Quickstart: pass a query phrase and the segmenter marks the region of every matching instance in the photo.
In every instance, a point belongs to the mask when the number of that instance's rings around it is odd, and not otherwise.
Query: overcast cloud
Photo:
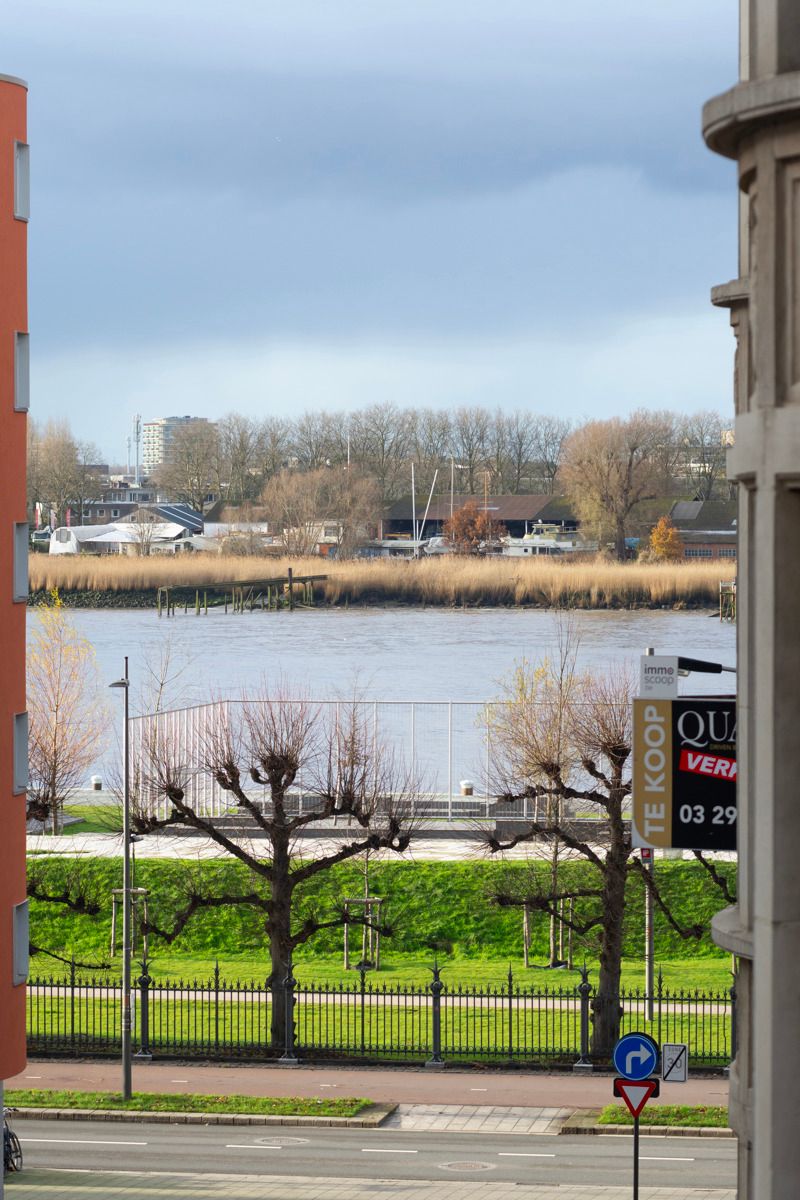
[[[297,412],[301,408],[350,408],[381,399],[416,405],[487,404],[602,417],[634,406],[730,409],[732,343],[725,316],[708,309],[709,287],[736,274],[733,169],[704,150],[699,131],[701,103],[736,80],[736,13],[724,0],[635,7],[625,2],[476,0],[234,0],[221,4],[114,0],[12,3],[5,4],[2,71],[28,79],[33,171],[30,267],[34,416],[67,415],[75,431],[119,462],[131,415]]]

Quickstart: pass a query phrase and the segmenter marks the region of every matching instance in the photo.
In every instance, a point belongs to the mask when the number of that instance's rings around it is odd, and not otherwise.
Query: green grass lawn
[[[122,820],[119,806],[106,804],[67,804],[64,809],[65,815],[78,818],[77,823],[65,825],[62,836],[70,836],[97,833],[106,833],[121,832]]]
[[[22,1089],[10,1089],[5,1092],[5,1103],[11,1107],[20,1107],[159,1112],[213,1113],[288,1116],[330,1116],[347,1117],[354,1116],[370,1105],[370,1101],[358,1098],[313,1099],[291,1097],[283,1098],[257,1097],[234,1095],[218,1095],[135,1093],[128,1102],[117,1093]]]
[[[529,996],[526,989],[486,996],[467,988],[443,993],[441,1023],[442,1048],[445,1058],[470,1061],[520,1058],[547,1064],[576,1058],[580,1044],[580,1006],[573,992]],[[384,1058],[427,1058],[432,1050],[432,1007],[427,989],[399,989],[368,984],[363,994],[356,979],[344,994],[325,989],[297,990],[294,1011],[297,1045],[318,1052],[364,1054]],[[174,1052],[213,1057],[269,1052],[271,1005],[269,992],[245,989],[233,994],[191,984],[167,996],[155,991],[149,997],[149,1046],[155,1053]],[[68,988],[53,993],[46,989],[30,989],[28,999],[29,1043],[34,1053],[63,1048],[79,1054],[106,1050],[118,1044],[120,1023],[119,994],[89,988],[72,993]],[[730,1012],[709,1004],[656,1005],[651,1025],[642,1005],[626,1003],[623,1030],[646,1029],[659,1041],[688,1042],[691,1065],[723,1066],[730,1059]],[[134,1042],[140,1044],[141,1004],[134,1004]]]
[[[572,989],[579,980],[578,971],[546,970],[549,925],[546,914],[531,918],[531,967],[525,970],[522,959],[522,915],[518,909],[500,907],[492,900],[499,886],[520,889],[530,879],[527,866],[481,861],[446,863],[388,861],[370,865],[370,890],[384,899],[384,914],[392,933],[381,941],[381,972],[369,972],[372,982],[421,986],[430,980],[433,961],[437,957],[446,986],[503,984],[511,964],[517,985]],[[39,886],[48,894],[85,898],[100,911],[73,911],[58,903],[31,900],[31,940],[36,946],[99,969],[102,963],[118,974],[120,958],[110,959],[111,890],[122,886],[119,860],[38,856],[30,861]],[[150,938],[150,973],[163,982],[211,978],[216,962],[225,981],[263,982],[269,972],[263,913],[245,905],[230,904],[197,912],[173,944]],[[196,887],[201,893],[237,895],[263,889],[242,866],[229,860],[187,861],[145,859],[136,862],[136,885],[148,888],[150,917],[167,930]],[[722,991],[730,987],[730,958],[714,947],[707,932],[698,940],[681,938],[656,914],[656,962],[662,969],[665,989]],[[707,924],[722,904],[719,893],[696,863],[659,863],[659,882],[677,917],[685,924]],[[296,927],[308,918],[323,921],[339,911],[343,897],[363,895],[364,879],[358,865],[345,863],[297,888],[293,910]],[[339,985],[358,976],[342,970],[343,929],[326,927],[296,953],[294,968],[299,981]],[[644,988],[642,882],[632,876],[627,889],[622,985],[625,989]],[[598,978],[596,938],[574,939],[574,966],[586,959],[592,983]],[[588,864],[566,863],[563,869],[566,882],[581,886],[594,881]],[[33,959],[33,975],[65,974],[68,968],[43,953]],[[351,930],[352,963],[361,955],[360,931]],[[95,821],[104,821],[112,814],[90,805],[82,806]]]
[[[442,979],[448,987],[481,985],[505,986],[510,965],[516,986],[540,989],[573,989],[580,981],[579,971],[564,969],[549,970],[538,964],[525,969],[522,958],[480,959],[455,954],[437,957]],[[218,963],[221,979],[228,983],[263,984],[270,970],[266,953],[212,956],[170,953],[159,950],[149,960],[149,972],[152,978],[164,983],[211,980]],[[730,956],[721,955],[716,958],[665,961],[656,965],[656,978],[661,967],[664,991],[725,991],[731,986]],[[423,986],[431,981],[434,952],[425,955],[382,952],[380,971],[367,971],[367,978],[373,985],[402,986]],[[301,984],[353,985],[360,978],[357,970],[344,971],[342,954],[299,956],[294,965],[294,974]],[[623,963],[622,982],[625,990],[645,989],[644,964],[640,961],[628,959]],[[64,979],[68,973],[68,966],[38,955],[32,961],[32,974]],[[120,971],[119,951],[107,969],[97,973],[100,978],[111,978]],[[590,982],[598,982],[598,962],[587,958]],[[139,947],[137,947],[134,976],[138,975]],[[350,960],[358,961],[355,953]]]
[[[675,1127],[692,1127],[729,1128],[728,1108],[707,1106],[646,1105],[639,1118],[641,1125],[655,1125]],[[609,1104],[602,1110],[598,1119],[598,1124],[615,1125],[633,1125],[633,1120],[627,1108],[620,1104]]]

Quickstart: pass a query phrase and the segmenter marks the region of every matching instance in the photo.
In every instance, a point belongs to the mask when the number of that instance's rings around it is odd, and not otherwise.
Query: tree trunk
[[[286,1022],[287,1017],[285,980],[291,968],[291,912],[292,890],[290,872],[290,857],[288,836],[283,836],[282,831],[275,831],[273,838],[273,849],[270,914],[268,923],[271,970],[269,982],[271,990],[271,1012],[270,1043],[273,1050],[282,1050],[285,1046]]]
[[[617,518],[615,525],[615,556],[621,562],[625,561],[626,554],[625,541],[625,523],[623,518]]]
[[[619,1036],[621,1011],[620,994],[621,963],[623,944],[627,850],[613,847],[607,856],[601,901],[605,915],[601,947],[598,987],[592,1002],[593,1017],[592,1054],[596,1057],[608,1058]]]

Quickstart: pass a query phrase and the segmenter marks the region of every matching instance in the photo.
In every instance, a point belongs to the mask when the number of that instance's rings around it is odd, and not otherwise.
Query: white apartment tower
[[[207,418],[195,417],[187,415],[156,418],[142,424],[142,467],[146,476],[170,459],[171,444],[177,430],[193,424],[208,424]]]

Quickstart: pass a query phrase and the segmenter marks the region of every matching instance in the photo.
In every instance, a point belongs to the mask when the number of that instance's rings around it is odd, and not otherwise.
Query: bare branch
[[[706,930],[705,924],[699,923],[688,926],[681,925],[674,916],[671,910],[663,898],[653,876],[639,858],[633,858],[629,861],[628,869],[638,873],[653,897],[654,902],[673,930],[684,940],[701,938]]]
[[[694,850],[693,855],[708,873],[722,893],[723,897],[728,904],[733,905],[736,903],[736,895],[731,890],[727,879],[717,868],[716,863],[712,860],[706,858],[702,851]]]

